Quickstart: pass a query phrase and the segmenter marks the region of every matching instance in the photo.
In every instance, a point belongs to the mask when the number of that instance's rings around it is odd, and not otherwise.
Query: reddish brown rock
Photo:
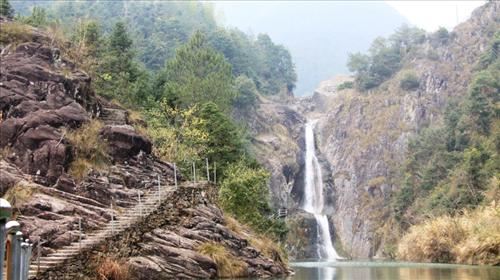
[[[133,127],[129,125],[109,125],[105,126],[101,132],[102,137],[107,140],[109,148],[109,152],[111,156],[116,159],[121,160],[125,160],[131,157],[138,155],[141,151],[146,154],[150,154],[152,149],[152,145],[150,141],[145,137],[137,133]]]
[[[0,124],[0,148],[8,147],[16,156],[12,159],[25,173],[44,176],[48,184],[55,183],[59,177],[67,169],[72,153],[64,138],[61,128],[75,128],[87,121],[99,111],[99,105],[96,101],[94,94],[90,89],[90,78],[85,74],[75,69],[73,65],[60,57],[59,50],[47,46],[41,43],[29,42],[20,45],[16,48],[8,47],[2,51],[0,70],[0,107],[2,120]]]

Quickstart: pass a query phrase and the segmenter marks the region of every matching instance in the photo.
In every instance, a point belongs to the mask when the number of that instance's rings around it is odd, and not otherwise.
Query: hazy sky
[[[373,40],[378,36],[387,36],[404,23],[409,23],[431,32],[442,26],[451,31],[457,24],[468,19],[474,9],[485,3],[485,1],[400,1],[393,0],[365,1],[352,0],[348,1],[275,1],[267,0],[254,1],[227,1],[215,2],[215,10],[218,15],[218,19],[225,25],[232,26],[253,34],[268,33],[274,42],[282,44],[290,50],[295,64],[298,77],[297,86],[295,90],[295,95],[307,95],[312,93],[319,82],[339,74],[344,74],[348,73],[346,65],[348,54],[359,51],[363,52],[367,50]]]
[[[411,23],[428,31],[435,31],[441,26],[445,27],[450,30],[458,23],[462,22],[469,18],[473,10],[486,2],[487,1],[479,1],[474,1],[385,1],[408,19]]]

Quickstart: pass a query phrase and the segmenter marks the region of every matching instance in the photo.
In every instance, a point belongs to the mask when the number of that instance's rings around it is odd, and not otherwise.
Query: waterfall
[[[333,247],[331,240],[331,236],[327,216],[323,212],[324,205],[323,188],[323,181],[321,167],[317,158],[315,148],[314,129],[316,122],[315,120],[306,122],[305,131],[305,142],[306,146],[305,159],[304,198],[303,209],[308,212],[314,215],[317,226],[317,254],[319,259],[338,259],[340,258]]]

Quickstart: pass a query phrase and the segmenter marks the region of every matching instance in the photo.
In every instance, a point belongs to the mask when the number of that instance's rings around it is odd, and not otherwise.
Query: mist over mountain
[[[311,94],[320,82],[335,75],[348,72],[346,65],[348,53],[366,50],[375,37],[388,35],[401,25],[408,22],[406,18],[399,14],[395,9],[383,2],[318,2],[314,1],[286,2],[259,2],[217,2],[215,6],[217,11],[223,15],[218,19],[228,26],[233,26],[252,34],[267,33],[276,42],[284,45],[291,53],[296,66],[298,77],[295,95],[300,96]]]

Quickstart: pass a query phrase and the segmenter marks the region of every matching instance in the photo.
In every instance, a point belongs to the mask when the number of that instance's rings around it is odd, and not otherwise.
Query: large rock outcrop
[[[104,239],[98,247],[85,250],[73,259],[62,263],[44,272],[36,279],[95,279],[98,275],[99,268],[108,260],[118,260],[124,265],[120,268],[129,270],[131,279],[202,279],[215,278],[223,274],[222,269],[233,271],[234,276],[267,278],[276,275],[283,275],[288,274],[288,269],[277,252],[271,251],[268,256],[261,250],[254,246],[247,232],[234,225],[230,229],[228,220],[215,205],[215,190],[213,185],[201,184],[184,186],[174,190],[167,201],[159,205],[157,209],[134,227],[115,236]],[[232,260],[223,260],[228,264],[237,261],[239,265],[239,269],[223,266],[210,256],[205,254],[200,248],[204,244],[216,244],[223,247],[227,257]]]
[[[16,47],[9,45],[2,49],[0,72],[0,109],[2,113],[2,120],[0,124],[0,146],[8,155],[9,159],[22,169],[26,173],[45,177],[49,183],[55,183],[58,177],[65,172],[72,156],[71,148],[65,140],[61,128],[76,128],[99,113],[99,106],[90,87],[90,78],[82,72],[75,69],[72,64],[62,59],[58,50],[43,43],[28,42],[20,44]]]
[[[174,172],[172,164],[160,160],[151,154],[152,142],[136,130],[125,109],[117,105],[95,96],[89,76],[65,58],[48,35],[36,29],[28,27],[17,28],[20,23],[12,23],[0,16],[0,30],[7,25],[28,33],[18,37],[25,40],[0,46],[0,194],[9,200],[14,208],[14,218],[20,222],[25,237],[30,239],[44,256],[79,239],[79,219],[84,234],[103,227],[111,220],[111,207],[117,212],[137,204],[139,196],[157,188],[158,183],[172,186],[174,182]],[[155,260],[170,264],[170,268],[162,270],[161,277],[167,279],[174,278],[180,273],[188,278],[215,277],[215,263],[186,244],[194,245],[207,240],[212,240],[229,248],[235,257],[248,265],[248,276],[267,276],[286,273],[286,265],[282,262],[264,257],[259,250],[246,246],[246,237],[231,233],[224,221],[223,212],[212,202],[189,200],[193,197],[183,197],[182,190],[178,199],[181,203],[178,211],[168,216],[157,215],[147,232],[142,232],[143,239],[125,244],[134,247],[133,254],[120,256],[128,259],[136,272],[135,279],[149,279],[152,272],[150,265]],[[101,128],[93,140],[106,143],[107,163],[103,166],[89,166],[80,179],[71,175],[70,168],[80,155],[68,135],[77,132],[80,127],[92,121],[98,122]],[[95,279],[95,271],[88,270],[77,274],[83,279]],[[173,235],[190,241],[186,243],[169,243]],[[179,184],[184,179],[178,174]],[[196,274],[190,271],[196,267]],[[161,279],[156,273],[154,279]]]

